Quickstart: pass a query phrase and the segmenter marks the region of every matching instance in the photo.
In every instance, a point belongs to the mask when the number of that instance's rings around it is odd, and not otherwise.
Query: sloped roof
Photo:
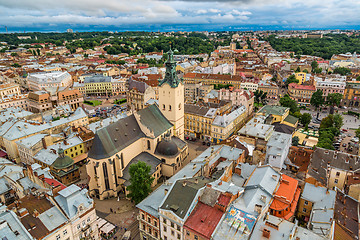
[[[106,158],[112,156],[131,144],[141,138],[145,136],[140,127],[137,120],[133,114],[129,116],[98,130],[95,135],[92,147],[89,152],[88,157],[95,159],[101,159]],[[154,133],[154,137],[157,137],[165,132],[173,126],[164,116],[161,112],[156,105],[151,105],[137,112],[139,119],[140,123],[146,127]]]

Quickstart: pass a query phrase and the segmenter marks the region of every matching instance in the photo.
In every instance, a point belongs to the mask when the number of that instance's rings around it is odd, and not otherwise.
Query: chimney
[[[22,208],[18,211],[20,218],[21,218],[29,214],[28,210],[26,208]]]
[[[270,239],[270,233],[271,233],[267,228],[266,230],[264,227],[262,236],[267,239]]]
[[[37,217],[36,218],[40,215],[38,211],[35,209],[34,209],[33,213],[33,217]]]

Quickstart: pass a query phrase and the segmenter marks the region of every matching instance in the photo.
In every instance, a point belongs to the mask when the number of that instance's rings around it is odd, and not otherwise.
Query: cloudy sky
[[[337,28],[356,29],[360,28],[360,0],[159,0],[59,0],[0,0],[0,32],[4,32],[4,26],[8,27],[9,31],[32,31],[36,30],[51,31],[64,31],[67,27],[76,30],[184,30],[215,30],[282,29]]]

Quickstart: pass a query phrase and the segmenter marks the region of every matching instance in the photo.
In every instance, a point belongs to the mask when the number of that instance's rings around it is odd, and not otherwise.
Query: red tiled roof
[[[290,219],[295,213],[295,212],[300,194],[300,189],[298,186],[298,181],[295,179],[283,174],[282,177],[279,188],[278,189],[274,195],[274,199],[270,206],[270,209],[281,212],[285,215],[281,216],[286,220]],[[279,214],[275,214],[276,216]]]
[[[184,228],[197,233],[208,239],[210,239],[210,238],[212,234],[219,222],[223,214],[223,212],[218,209],[214,207],[212,207],[200,202],[199,201],[197,205],[190,215],[184,225]]]
[[[301,85],[294,83],[290,83],[289,86],[289,88],[291,88],[305,90],[311,90],[315,91],[316,90],[315,86],[311,85]]]
[[[45,182],[54,187],[56,187],[60,185],[61,186],[61,190],[65,189],[66,187],[66,186],[54,179],[46,178],[45,177]]]

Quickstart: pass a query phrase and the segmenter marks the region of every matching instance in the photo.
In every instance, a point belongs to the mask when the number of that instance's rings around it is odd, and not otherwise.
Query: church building
[[[159,84],[159,102],[160,108],[154,104],[135,112],[127,117],[97,131],[93,143],[92,147],[88,155],[88,160],[86,168],[89,179],[89,194],[100,199],[112,197],[116,197],[121,193],[126,192],[126,188],[131,183],[129,182],[130,176],[129,171],[130,165],[142,161],[151,167],[151,174],[154,178],[153,187],[157,184],[159,180],[163,180],[173,175],[181,169],[184,161],[188,154],[188,148],[187,143],[183,140],[184,128],[184,112],[183,108],[184,100],[184,87],[182,82],[177,76],[175,71],[176,65],[173,57],[173,53],[170,49],[168,59],[166,63],[166,76]]]

